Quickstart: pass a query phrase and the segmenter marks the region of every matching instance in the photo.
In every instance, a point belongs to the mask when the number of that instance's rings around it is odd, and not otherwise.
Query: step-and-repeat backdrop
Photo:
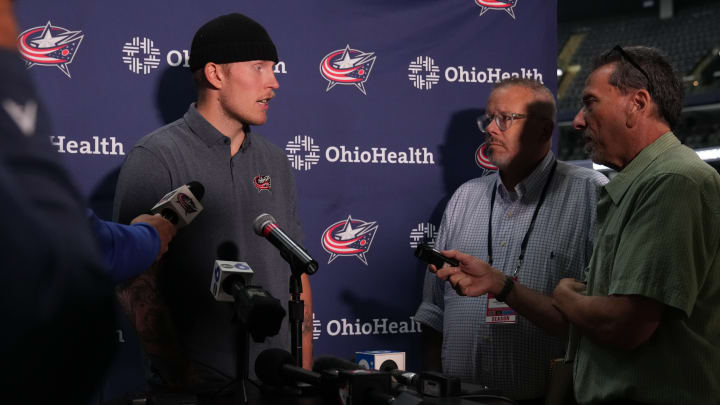
[[[407,369],[421,368],[420,325],[412,319],[421,296],[424,267],[412,254],[419,241],[433,242],[447,198],[463,181],[484,174],[488,168],[479,147],[484,139],[475,124],[494,82],[511,75],[539,79],[556,91],[556,2],[520,0],[384,0],[247,1],[215,0],[136,1],[16,1],[20,35],[18,41],[30,71],[51,114],[55,135],[50,139],[92,207],[109,220],[117,173],[127,153],[141,136],[182,116],[196,95],[188,67],[189,50],[194,31],[209,19],[231,12],[245,13],[264,25],[277,45],[280,61],[275,68],[280,87],[270,106],[268,124],[254,129],[284,149],[296,175],[305,246],[321,266],[313,277],[315,355],[328,354],[351,358],[356,350],[385,349],[407,352]],[[120,352],[103,388],[105,398],[143,386],[142,363],[139,345],[133,330],[121,316],[117,328]],[[360,237],[350,250],[340,242],[339,231],[351,229]]]

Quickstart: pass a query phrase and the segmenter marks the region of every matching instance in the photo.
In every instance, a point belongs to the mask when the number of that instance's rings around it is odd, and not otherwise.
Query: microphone
[[[391,359],[386,359],[388,360],[383,361],[379,368],[380,371],[385,371],[390,373],[394,381],[403,386],[413,388],[417,390],[419,387],[420,378],[420,374],[413,372],[399,369],[397,363]]]
[[[410,392],[400,392],[395,395],[389,394],[393,389],[387,372],[366,369],[359,364],[333,356],[319,356],[313,364],[313,371],[321,373],[322,377],[334,384],[343,403],[358,404],[373,404],[414,405],[423,403],[422,399]]]
[[[330,371],[345,370],[357,370],[364,368],[360,365],[350,361],[333,356],[321,356],[315,359],[312,369],[316,372]]]
[[[333,391],[339,398],[341,403],[351,405],[378,405],[382,404],[405,405],[417,405],[422,403],[422,399],[409,393],[402,393],[397,396],[390,395],[390,377],[388,373],[372,370],[366,370],[356,364],[331,356],[324,356],[315,361],[312,372],[294,365],[295,361],[291,354],[284,350],[275,348],[263,350],[257,358],[255,365],[256,374],[263,383],[275,386],[291,386],[298,382],[303,382],[324,390],[326,394]],[[333,400],[338,398],[327,397]],[[316,372],[321,369],[322,373]]]
[[[420,375],[416,373],[397,369],[392,369],[394,370],[390,370],[391,375],[395,381],[404,386],[413,388],[418,389],[419,385]]]
[[[313,371],[320,373],[326,381],[332,381],[334,385],[341,389],[341,395],[352,400],[352,395],[362,398],[366,402],[351,402],[358,403],[404,405],[413,405],[427,403],[452,403],[458,405],[468,405],[476,403],[463,398],[486,400],[498,399],[508,403],[512,401],[502,396],[500,390],[493,390],[485,386],[467,383],[462,383],[462,390],[459,381],[456,377],[447,377],[439,373],[428,372],[418,373],[397,369],[395,362],[387,361],[380,366],[380,371],[368,370],[364,367],[356,363],[332,356],[319,356],[313,364]],[[390,394],[383,388],[381,380],[375,380],[373,385],[368,388],[368,383],[373,379],[389,372],[397,383],[408,388],[401,388],[392,382],[391,391],[395,394]],[[450,402],[438,398],[430,401],[423,401],[417,394],[420,393],[427,396],[444,397]]]
[[[233,291],[241,289],[250,284],[254,272],[246,262],[237,262],[237,246],[233,243],[228,241],[222,243],[218,248],[218,260],[215,260],[213,274],[211,281],[210,290],[215,300],[225,302],[235,302]]]
[[[203,209],[200,201],[204,194],[204,188],[200,182],[193,181],[166,194],[150,211],[154,214],[159,213],[178,228],[180,228],[190,223]]]
[[[254,222],[254,230],[259,236],[263,236],[269,240],[275,247],[279,249],[283,258],[290,263],[293,268],[295,264],[299,265],[302,271],[310,275],[314,274],[318,268],[318,263],[298,244],[283,231],[279,228],[274,217],[269,214],[265,213],[257,217]]]
[[[295,365],[295,360],[291,354],[283,349],[273,348],[269,348],[260,353],[257,358],[255,364],[255,372],[259,379],[265,384],[276,386],[291,386],[298,382],[303,382],[315,386],[321,386],[324,381],[320,373],[309,371]]]
[[[286,313],[279,300],[275,298],[261,287],[250,285],[254,272],[247,263],[233,260],[216,260],[211,281],[210,291],[216,301],[225,302],[233,302],[236,316],[243,323],[255,342],[263,342],[266,337],[277,335],[281,327],[282,321]],[[218,248],[218,257],[225,259],[237,259],[237,248],[234,243],[228,241],[221,244]]]

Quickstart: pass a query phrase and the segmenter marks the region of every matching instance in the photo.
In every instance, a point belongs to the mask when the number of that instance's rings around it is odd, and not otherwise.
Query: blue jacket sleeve
[[[108,271],[108,276],[116,283],[122,283],[140,274],[149,268],[155,261],[161,249],[161,241],[157,230],[150,225],[142,223],[127,225],[102,220],[96,216],[92,210],[88,209],[87,213],[90,224],[95,234]]]

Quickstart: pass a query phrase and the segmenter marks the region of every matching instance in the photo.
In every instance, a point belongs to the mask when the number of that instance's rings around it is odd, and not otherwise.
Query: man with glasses
[[[415,317],[426,326],[423,330],[426,368],[439,370],[442,357],[442,372],[469,382],[484,384],[524,403],[542,403],[551,359],[565,355],[567,327],[562,315],[552,306],[550,294],[563,277],[579,277],[591,254],[597,187],[607,181],[601,173],[557,161],[550,150],[556,110],[554,97],[543,84],[529,79],[512,78],[499,83],[491,92],[485,114],[478,121],[485,138],[490,159],[499,169],[498,173],[468,181],[457,190],[447,205],[437,238],[436,247],[459,259],[463,269],[471,265],[479,285],[471,293],[477,297],[466,297],[461,285],[447,283],[428,272],[425,279],[423,299]]]
[[[571,347],[577,346],[574,374],[574,390],[578,403],[717,404],[720,399],[720,175],[677,139],[670,129],[679,121],[682,102],[682,89],[677,76],[669,64],[657,50],[644,47],[616,48],[596,59],[583,93],[583,106],[574,120],[574,126],[582,131],[593,161],[612,167],[619,172],[600,192],[598,207],[598,236],[590,264],[582,279],[587,285],[571,277],[561,280],[553,295],[553,303],[574,326],[571,336]]]

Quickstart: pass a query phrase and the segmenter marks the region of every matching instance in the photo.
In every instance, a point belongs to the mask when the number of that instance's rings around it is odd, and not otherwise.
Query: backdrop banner
[[[51,140],[92,208],[104,219],[110,219],[116,178],[125,157],[140,137],[182,116],[196,96],[188,65],[191,37],[204,22],[231,11],[246,14],[264,25],[277,46],[280,60],[274,69],[281,87],[270,104],[268,124],[253,129],[285,150],[296,175],[305,246],[321,267],[311,278],[314,302],[314,354],[351,358],[356,351],[383,349],[406,352],[408,370],[421,370],[420,325],[412,319],[420,300],[425,266],[412,255],[420,241],[433,242],[447,200],[459,185],[492,169],[479,149],[484,139],[476,124],[493,84],[505,77],[519,76],[541,80],[555,93],[557,78],[556,1],[500,0],[413,0],[219,1],[138,1],[17,1],[20,34],[17,44],[52,118],[54,133]],[[120,314],[117,329],[119,353],[102,389],[105,399],[143,387],[142,353],[134,331]]]

